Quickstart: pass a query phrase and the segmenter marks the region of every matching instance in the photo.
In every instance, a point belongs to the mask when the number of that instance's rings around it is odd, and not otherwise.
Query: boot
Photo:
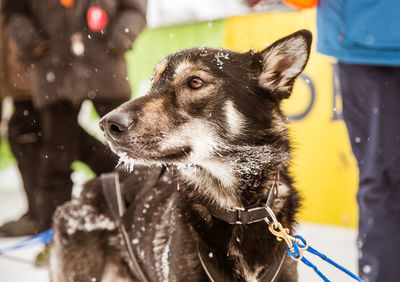
[[[37,229],[33,220],[29,214],[30,213],[26,213],[23,215],[17,220],[7,222],[0,226],[0,237],[10,237],[27,236],[31,236],[36,234],[41,230],[37,230]]]

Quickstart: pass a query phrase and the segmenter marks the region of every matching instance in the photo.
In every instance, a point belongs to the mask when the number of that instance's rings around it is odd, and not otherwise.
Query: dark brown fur
[[[151,281],[208,281],[197,255],[198,242],[203,242],[210,252],[210,256],[221,273],[230,281],[255,281],[262,271],[272,265],[282,257],[285,246],[270,233],[265,222],[242,225],[231,225],[212,216],[207,207],[211,203],[223,208],[245,207],[265,200],[279,170],[281,178],[278,197],[271,208],[281,223],[292,230],[296,221],[295,217],[299,204],[299,197],[288,174],[290,148],[285,123],[286,119],[280,108],[281,100],[290,96],[294,81],[304,68],[308,58],[312,35],[306,31],[300,31],[278,41],[261,52],[238,53],[220,49],[196,48],[179,52],[164,59],[156,69],[152,87],[147,95],[124,104],[103,118],[101,124],[111,148],[129,166],[134,165],[132,174],[123,177],[122,190],[130,207],[127,225],[132,236],[134,249],[144,271]],[[99,179],[88,182],[80,198],[60,207],[54,217],[55,238],[52,248],[52,277],[54,281],[107,281],[108,277],[113,277],[114,281],[132,281],[127,265],[129,261],[121,239],[112,221],[100,188]],[[287,258],[278,281],[297,281],[296,264]],[[169,168],[154,185],[151,181],[161,169],[146,167],[155,165]],[[192,79],[201,79],[203,83],[197,90],[190,87]]]

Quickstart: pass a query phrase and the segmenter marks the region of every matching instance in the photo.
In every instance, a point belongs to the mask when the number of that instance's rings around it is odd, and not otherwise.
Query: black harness
[[[127,225],[124,223],[127,213],[125,202],[120,187],[119,177],[118,173],[113,172],[101,175],[101,183],[104,196],[114,218],[115,222],[122,237],[130,260],[129,267],[135,279],[139,281],[148,282],[149,280],[140,265],[137,257],[133,249],[132,242],[126,227]],[[256,205],[245,208],[223,209],[213,205],[207,207],[213,216],[230,224],[249,224],[265,220],[268,222],[271,217],[271,212],[270,207],[274,201],[277,194],[277,182],[275,181],[271,189],[266,202],[262,205]],[[215,282],[227,282],[231,281],[219,271],[214,262],[214,258],[210,256],[210,252],[204,243],[199,242],[197,254],[200,260],[202,266],[210,281]],[[278,278],[286,256],[285,251],[282,258],[273,265],[263,271],[258,280],[260,282],[274,282]],[[149,179],[146,184],[147,188],[152,188],[160,178],[165,170],[160,168],[159,173]]]

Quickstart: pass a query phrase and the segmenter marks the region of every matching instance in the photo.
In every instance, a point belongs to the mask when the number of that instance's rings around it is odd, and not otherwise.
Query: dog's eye
[[[197,89],[201,88],[204,84],[204,81],[201,79],[197,77],[193,77],[195,78],[190,79],[189,84],[188,82],[189,87],[193,89]]]

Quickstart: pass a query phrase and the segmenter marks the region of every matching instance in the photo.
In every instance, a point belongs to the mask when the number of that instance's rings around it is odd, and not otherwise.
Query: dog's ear
[[[260,86],[269,90],[276,95],[280,99],[284,99],[290,96],[295,79],[301,73],[305,67],[309,57],[312,38],[312,34],[307,30],[301,30],[279,40],[260,52],[261,55],[262,69],[259,79],[259,84]]]

